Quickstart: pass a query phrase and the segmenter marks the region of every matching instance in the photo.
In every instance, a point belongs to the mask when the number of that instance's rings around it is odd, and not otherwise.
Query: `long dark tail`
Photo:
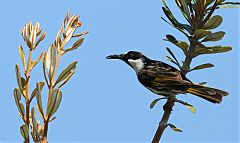
[[[222,97],[228,95],[228,92],[223,91],[218,89],[213,88],[200,85],[196,84],[193,84],[187,89],[187,93],[190,93],[197,96],[209,101],[213,103],[220,103],[222,101]]]

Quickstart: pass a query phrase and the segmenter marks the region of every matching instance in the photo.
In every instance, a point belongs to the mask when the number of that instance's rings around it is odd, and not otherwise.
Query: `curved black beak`
[[[105,58],[107,59],[118,59],[122,60],[123,58],[123,54],[119,54],[121,55],[110,55]]]

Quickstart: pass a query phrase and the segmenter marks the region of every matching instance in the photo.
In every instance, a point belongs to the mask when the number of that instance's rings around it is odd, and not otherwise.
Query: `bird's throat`
[[[132,66],[135,71],[135,72],[139,72],[144,66],[144,61],[143,63],[142,59],[138,59],[134,60],[133,59],[129,59],[128,61],[131,66]]]

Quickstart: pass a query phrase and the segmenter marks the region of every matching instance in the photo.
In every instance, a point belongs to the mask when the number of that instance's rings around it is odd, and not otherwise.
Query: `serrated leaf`
[[[196,30],[195,30],[194,34],[196,39],[201,39],[212,33],[213,32],[206,30],[202,29],[198,29]]]
[[[49,105],[47,108],[47,113],[49,118],[56,112],[59,107],[59,106],[61,102],[62,96],[62,92],[58,89],[54,89],[51,95]]]
[[[202,41],[202,42],[213,41],[218,41],[222,39],[224,37],[225,33],[226,32],[220,31],[218,32],[217,32],[207,35]]]
[[[82,42],[83,44],[84,38],[80,38],[75,42],[73,43],[75,44],[71,45],[73,46],[65,50],[65,52],[71,51],[77,49],[80,45],[81,47]]]
[[[23,125],[21,126],[20,127],[20,132],[24,139],[25,140],[27,140],[29,135],[29,131],[27,125]]]
[[[64,69],[58,77],[55,83],[56,86],[59,82],[60,82],[66,79],[76,67],[77,61],[76,61],[72,63],[68,66],[68,67]]]
[[[168,124],[168,125],[173,131],[180,132],[184,132],[182,130],[178,128],[174,125],[172,124]]]
[[[203,28],[206,29],[214,29],[218,27],[220,24],[221,26],[221,24],[223,20],[223,18],[219,15],[217,15],[212,17],[205,23]]]
[[[214,67],[214,65],[210,63],[205,63],[207,64],[202,64],[195,67],[189,70],[189,72],[196,70],[198,70],[208,68]]]
[[[20,45],[18,49],[19,54],[23,65],[24,67],[25,72],[26,70],[26,63],[24,51],[21,45]]]

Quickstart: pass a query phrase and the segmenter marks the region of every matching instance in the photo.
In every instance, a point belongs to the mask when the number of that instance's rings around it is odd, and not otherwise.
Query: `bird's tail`
[[[213,88],[204,86],[197,84],[192,84],[192,86],[191,84],[187,90],[187,93],[190,93],[197,96],[209,101],[213,103],[220,103],[222,101],[222,97],[228,95],[228,92],[223,91],[218,89]]]

